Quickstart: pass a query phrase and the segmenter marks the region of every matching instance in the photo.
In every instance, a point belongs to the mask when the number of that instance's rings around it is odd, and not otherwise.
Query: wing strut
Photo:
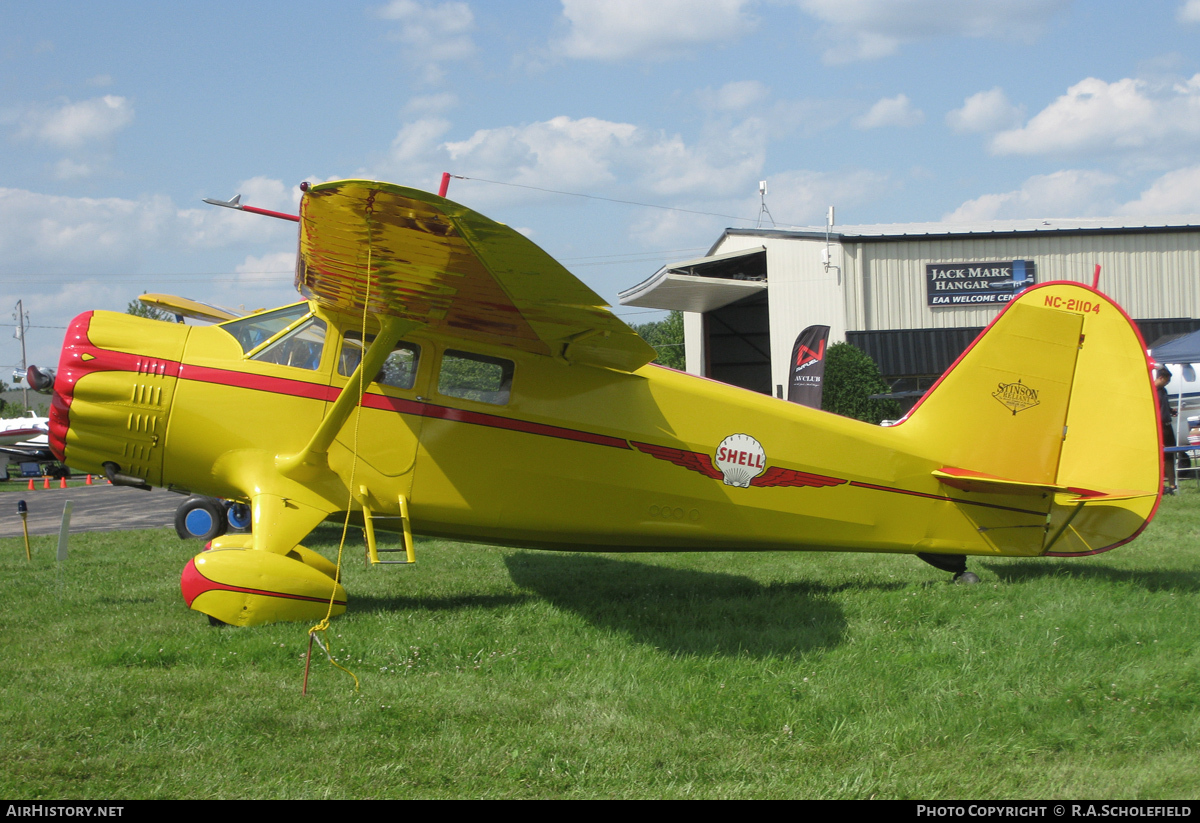
[[[358,366],[341,391],[307,445],[298,453],[291,455],[280,455],[276,457],[276,466],[281,474],[301,482],[313,480],[321,471],[328,469],[328,449],[353,410],[359,405],[363,392],[364,375],[376,375],[402,335],[413,328],[418,323],[378,314],[377,319],[381,326],[380,332],[369,346]]]

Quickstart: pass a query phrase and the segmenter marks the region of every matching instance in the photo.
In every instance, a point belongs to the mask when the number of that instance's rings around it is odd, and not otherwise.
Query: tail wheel
[[[175,515],[175,527],[180,539],[198,539],[204,541],[209,541],[225,533],[227,528],[226,516],[224,506],[214,498],[196,495],[188,498],[178,508]]]

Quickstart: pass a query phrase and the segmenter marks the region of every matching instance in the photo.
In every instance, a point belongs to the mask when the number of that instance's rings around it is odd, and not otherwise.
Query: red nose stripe
[[[94,312],[89,311],[77,316],[68,327],[54,383],[54,390],[49,417],[49,443],[52,453],[61,460],[65,459],[65,442],[70,423],[69,412],[76,383],[85,375],[105,371],[127,371],[136,373],[178,377],[180,366],[178,361],[156,358],[99,348],[90,340],[89,331]]]
[[[79,315],[69,325],[60,357],[59,367],[56,375],[49,414],[49,445],[52,453],[60,460],[64,460],[66,435],[69,428],[69,410],[73,397],[74,385],[81,376],[81,348],[94,348],[87,335],[93,313],[89,311]]]

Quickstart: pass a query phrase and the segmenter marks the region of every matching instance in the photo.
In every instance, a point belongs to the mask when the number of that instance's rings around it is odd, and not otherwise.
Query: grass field
[[[53,560],[56,538],[35,538],[32,564],[19,540],[0,540],[0,638],[0,798],[636,797],[815,798],[1197,798],[1200,719],[1200,493],[1165,499],[1156,523],[1134,544],[1096,558],[971,561],[983,582],[963,587],[912,557],[808,554],[590,555],[525,552],[435,541],[418,542],[418,567],[367,570],[358,541],[345,574],[352,609],[328,631],[336,656],[361,679],[361,689],[323,659],[314,661],[307,698],[300,694],[307,624],[216,630],[180,601],[177,575],[198,544],[180,542],[170,530],[72,536],[70,559],[59,568]],[[324,527],[308,543],[331,556],[338,532]]]

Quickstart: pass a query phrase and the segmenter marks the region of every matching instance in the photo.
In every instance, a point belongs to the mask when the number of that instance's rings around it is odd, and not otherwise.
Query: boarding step
[[[367,543],[367,559],[370,566],[395,565],[412,565],[416,563],[407,500],[403,494],[398,496],[400,515],[375,514],[370,504],[370,494],[365,486],[360,486],[360,497],[359,502],[363,509],[364,527]],[[402,544],[399,548],[380,547],[377,542],[375,531],[375,521],[399,521],[401,526]],[[405,560],[386,560],[380,558],[380,554],[397,553],[405,553]]]

